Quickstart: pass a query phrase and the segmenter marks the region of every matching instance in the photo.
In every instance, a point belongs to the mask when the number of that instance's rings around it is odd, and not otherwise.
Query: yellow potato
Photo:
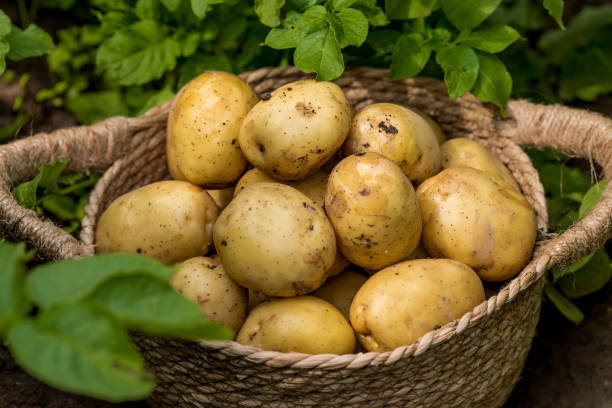
[[[253,309],[261,303],[266,302],[273,300],[279,299],[278,297],[270,296],[258,291],[252,289],[248,289],[248,307],[249,311]]]
[[[229,203],[232,199],[234,194],[234,187],[228,187],[230,188],[211,190],[205,190],[213,199],[215,203],[220,210],[224,209]]]
[[[250,109],[255,105],[259,98],[251,88],[237,76],[226,72],[209,71],[200,75],[184,86],[177,96],[168,120],[167,131],[167,147],[168,163],[172,176],[176,179],[184,180],[209,188],[219,188],[226,187],[236,182],[247,166],[247,162],[239,146],[238,139],[239,131],[243,121]]]
[[[295,352],[311,354],[345,354],[352,353],[355,347],[355,337],[352,329],[348,322],[334,306],[323,300],[310,296],[301,296],[292,298],[281,299],[261,304],[250,313],[237,336],[236,341],[241,344],[259,347],[264,350],[270,350],[282,352]]]
[[[242,286],[259,291],[272,296],[294,296],[307,293],[321,286],[327,276],[327,272],[332,265],[336,256],[336,240],[333,228],[322,209],[306,196],[294,188],[278,183],[253,183],[246,186],[221,213],[214,227],[213,239],[219,256],[228,274]]]
[[[270,176],[280,180],[300,180],[318,169],[330,158],[343,143],[348,134],[351,117],[350,106],[341,88],[330,82],[316,82],[312,80],[302,80],[285,85],[272,92],[269,99],[260,101],[248,114],[242,125],[239,138],[240,146],[248,160],[256,167]]]
[[[484,281],[500,281],[508,279],[518,273],[531,257],[536,237],[536,221],[535,214],[531,206],[524,197],[498,178],[482,171],[467,167],[450,167],[422,183],[417,190],[423,221],[423,243],[428,253],[435,257],[450,258],[463,262],[475,270]]]
[[[477,274],[467,266],[459,262],[447,259],[421,259],[402,262],[383,269],[368,279],[354,297],[350,310],[350,320],[360,342],[367,350],[377,352],[390,351],[400,346],[412,344],[424,334],[446,324],[470,311],[485,299],[483,286]]]
[[[213,321],[225,325],[237,333],[247,315],[247,291],[235,283],[227,274],[219,261],[211,258],[203,257],[195,257],[182,262],[170,281],[171,286],[187,298],[197,303],[205,316]]]
[[[344,257],[340,251],[337,251],[336,257],[332,266],[328,269],[327,274],[329,278],[336,276],[343,272],[350,265],[350,261]]]
[[[441,162],[444,169],[452,167],[472,167],[490,174],[499,177],[517,192],[521,192],[519,186],[510,172],[503,163],[492,154],[483,146],[476,142],[466,138],[454,138],[441,145]]]
[[[398,165],[411,181],[418,183],[434,175],[440,171],[440,149],[437,135],[431,125],[422,115],[402,106],[389,103],[379,103],[366,106],[353,119],[349,136],[344,145],[344,153],[348,155],[363,152],[375,152],[383,155]]]
[[[435,134],[439,144],[442,145],[447,140],[445,135],[438,123],[434,121],[431,117],[424,113],[419,110],[413,108],[410,110],[412,110],[426,120],[429,125]]]
[[[268,176],[260,170],[256,168],[252,168],[245,173],[238,181],[235,187],[234,192],[234,196],[240,192],[248,185],[252,183],[259,182],[280,182],[273,178]]]
[[[288,183],[293,187],[300,191],[311,199],[321,207],[324,206],[325,193],[329,176],[329,172],[320,169],[304,179]]]
[[[330,175],[325,200],[325,206],[328,216],[334,227],[342,254],[354,264],[371,269],[379,269],[404,259],[415,249],[419,241],[422,226],[421,217],[414,189],[406,176],[392,161],[377,153],[364,153],[347,157],[336,166]]]
[[[170,264],[207,253],[211,242],[213,226],[218,216],[218,209],[212,198],[203,189],[186,182],[173,180],[157,182],[132,191],[117,198],[104,212],[98,222],[96,233],[96,249],[98,253],[117,252],[127,252],[140,253],[153,257],[166,264]]]
[[[352,301],[359,288],[366,282],[367,278],[359,273],[348,270],[341,274],[328,280],[324,285],[312,293],[312,296],[320,298],[334,305],[343,315],[347,319],[349,319],[349,312]]]

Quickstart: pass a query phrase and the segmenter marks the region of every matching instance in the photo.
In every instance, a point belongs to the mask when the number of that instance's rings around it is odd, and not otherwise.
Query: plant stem
[[[18,4],[19,12],[22,28],[25,29],[30,23],[30,17],[28,9],[26,5],[25,0],[18,0]]]

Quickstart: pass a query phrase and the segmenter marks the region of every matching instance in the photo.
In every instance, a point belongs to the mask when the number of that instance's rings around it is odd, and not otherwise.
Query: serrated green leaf
[[[477,80],[472,89],[472,93],[480,100],[493,103],[499,107],[503,117],[505,115],[505,106],[510,96],[512,89],[512,79],[503,62],[495,56],[490,54],[478,53],[478,59],[480,67]]]
[[[303,71],[308,73],[313,72],[317,72],[317,80],[327,81],[337,78],[341,75],[344,69],[344,65],[342,53],[334,32],[330,26],[307,35],[299,41],[294,54],[294,59],[295,65]]]
[[[133,254],[100,254],[92,257],[68,260],[39,266],[31,270],[26,279],[26,290],[32,301],[44,308],[60,303],[80,300],[92,293],[100,284],[118,275],[143,274],[148,274],[158,279],[168,281],[172,275],[173,269],[164,265],[153,259]]]
[[[441,4],[441,0],[385,0],[385,5],[386,15],[392,20],[398,19],[399,20],[412,19],[429,16],[432,12],[439,8]]]
[[[201,19],[205,16],[212,5],[219,4],[223,3],[226,0],[191,0],[191,7],[193,12],[197,17]]]
[[[30,24],[24,31],[15,26],[13,26],[12,30],[5,38],[9,45],[10,49],[7,57],[13,60],[21,60],[25,58],[41,56],[51,51],[54,47],[53,41],[50,35],[34,24]]]
[[[571,299],[582,297],[595,292],[603,288],[608,282],[612,275],[612,269],[610,265],[610,259],[604,249],[600,248],[593,253],[593,255],[585,265],[574,272],[565,274],[558,279],[557,284],[562,293],[566,296]]]
[[[368,21],[361,11],[351,8],[346,8],[339,12],[337,15],[340,19],[343,31],[343,38],[339,45],[343,48],[350,45],[359,46],[364,42],[367,36],[369,26]]]
[[[582,218],[586,215],[591,212],[594,207],[599,203],[604,192],[607,186],[607,179],[602,179],[597,183],[590,187],[588,191],[584,195],[579,211],[579,217]]]
[[[474,50],[462,45],[457,46],[446,46],[436,53],[436,61],[442,68],[444,72],[444,79],[448,87],[450,99],[453,99],[467,93],[474,85],[479,75],[479,59]]]
[[[460,41],[463,45],[491,53],[495,53],[503,51],[503,50],[520,38],[520,34],[512,27],[505,25],[498,25],[474,31]]]
[[[547,283],[544,288],[544,292],[548,298],[555,306],[568,320],[572,321],[575,325],[579,325],[584,319],[584,314],[577,308],[575,304],[565,297],[552,285]]]
[[[96,65],[98,69],[103,70],[105,79],[111,83],[119,85],[141,85],[161,77],[166,71],[174,69],[177,57],[182,53],[179,44],[167,35],[167,27],[158,25],[155,21],[145,20],[136,23],[125,29],[116,33],[111,37],[103,42],[96,52]]]
[[[564,0],[543,0],[543,6],[553,18],[561,28],[565,28],[562,20],[564,5]]]
[[[455,26],[461,30],[470,29],[474,28],[484,21],[487,17],[491,15],[500,4],[502,0],[472,0],[468,1],[462,0],[442,0],[442,8],[445,15]]]
[[[180,5],[183,0],[160,0],[161,3],[165,6],[167,10],[173,12],[177,11]]]
[[[24,284],[24,265],[32,257],[31,253],[26,252],[24,243],[14,244],[0,241],[0,261],[3,266],[0,270],[0,338],[2,337],[9,326],[27,313],[30,307],[29,301],[25,295]]]
[[[57,388],[68,391],[114,402],[143,399],[149,395],[154,386],[154,379],[145,373],[142,362],[124,329],[107,316],[85,304],[69,304],[46,310],[35,320],[28,319],[21,321],[12,327],[7,336],[7,343],[12,355],[21,367],[36,377]]]
[[[422,37],[418,34],[405,34],[399,37],[393,50],[392,59],[390,70],[390,75],[392,79],[401,79],[414,76],[421,72],[429,59],[431,51],[428,47],[424,47]]]
[[[4,37],[10,33],[12,26],[11,21],[7,14],[2,10],[0,8],[0,39],[4,38]]]
[[[229,340],[233,338],[233,333],[224,326],[214,323],[204,318],[198,305],[184,297],[169,286],[168,282],[149,275],[135,274],[114,277],[104,282],[88,297],[88,301],[105,310],[128,327],[140,330],[146,333],[158,335],[181,337],[193,339]]]
[[[280,23],[280,12],[285,3],[285,0],[255,0],[254,5],[254,10],[262,24],[271,27],[277,27]]]

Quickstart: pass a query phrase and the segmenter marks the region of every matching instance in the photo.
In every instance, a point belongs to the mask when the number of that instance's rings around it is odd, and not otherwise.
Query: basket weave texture
[[[544,273],[553,266],[567,265],[602,245],[612,234],[612,182],[595,209],[563,234],[539,242],[529,264],[496,294],[457,320],[426,334],[413,344],[382,353],[363,353],[348,355],[312,355],[265,351],[231,342],[205,342],[195,343],[139,336],[138,343],[148,366],[158,377],[158,385],[150,401],[154,406],[193,407],[293,407],[304,406],[339,407],[500,407],[518,379],[534,334],[539,312]],[[169,177],[165,157],[165,128],[171,101],[137,118],[112,118],[91,126],[62,129],[50,134],[41,134],[0,147],[0,233],[33,245],[46,259],[63,259],[93,254],[95,224],[102,211],[118,196],[140,186]],[[521,100],[508,103],[508,118],[501,119],[495,109],[469,95],[450,101],[445,86],[439,81],[421,78],[391,81],[386,70],[359,68],[348,71],[335,82],[343,88],[349,100],[357,109],[374,102],[393,102],[416,108],[433,117],[449,137],[466,137],[477,140],[486,146],[509,167],[535,211],[541,236],[546,236],[547,215],[542,186],[528,158],[519,146],[550,147],[574,156],[587,158],[601,166],[607,179],[612,179],[612,121],[596,114],[558,106],[539,106]],[[63,157],[70,157],[69,168],[80,171],[98,168],[108,168],[90,196],[79,240],[16,204],[9,191],[14,185],[33,176],[41,164]],[[294,67],[260,69],[240,76],[259,93],[264,94],[286,83],[308,77]]]

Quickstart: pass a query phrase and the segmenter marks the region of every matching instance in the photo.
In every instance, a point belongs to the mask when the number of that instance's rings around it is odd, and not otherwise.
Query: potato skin
[[[281,180],[299,180],[314,172],[324,164],[340,147],[348,135],[351,117],[350,106],[341,88],[330,82],[316,82],[312,80],[302,80],[285,85],[272,92],[269,99],[260,101],[248,114],[242,125],[239,138],[240,146],[248,160],[256,167],[271,177]]]
[[[206,188],[223,188],[235,183],[248,165],[238,143],[239,130],[246,115],[259,99],[255,92],[237,76],[224,72],[208,71],[195,78],[183,87],[177,96],[169,116],[167,128],[167,145],[168,163],[173,178],[188,181]]]
[[[402,106],[389,103],[379,103],[365,106],[353,119],[349,136],[344,145],[344,153],[348,155],[363,152],[375,152],[383,155],[398,165],[411,181],[419,183],[440,171],[440,151],[438,137],[430,124],[422,115]]]
[[[205,190],[213,199],[220,211],[226,207],[233,198],[234,191],[234,187],[224,188],[226,189]]]
[[[200,188],[184,181],[169,180],[157,182],[137,189],[118,197],[104,212],[98,222],[96,232],[96,249],[97,253],[118,252],[141,253],[152,257],[166,264],[171,264],[206,253],[211,243],[213,226],[218,216],[218,209],[210,195]]]
[[[299,191],[282,183],[261,183],[248,184],[223,211],[215,224],[213,236],[216,249],[225,268],[232,278],[242,286],[259,291],[271,296],[294,296],[307,293],[319,287],[327,277],[327,272],[333,263],[336,256],[336,240],[332,226],[321,208]]]
[[[236,338],[237,342],[246,345],[255,346],[265,350],[270,350],[282,352],[296,352],[312,354],[347,354],[353,352],[355,345],[355,337],[352,329],[348,322],[334,306],[324,300],[309,296],[301,296],[292,298],[281,299],[261,304],[251,311]]]
[[[356,265],[371,269],[379,269],[399,261],[410,255],[418,244],[422,227],[421,216],[412,184],[400,169],[392,161],[377,153],[366,153],[347,157],[336,166],[330,175],[325,200],[325,208],[337,234],[339,247],[343,255]]]
[[[535,214],[531,206],[524,197],[496,177],[476,169],[465,167],[450,167],[422,183],[417,190],[423,221],[423,243],[428,253],[435,257],[451,258],[462,262],[474,269],[484,281],[500,281],[508,279],[518,273],[531,257],[536,237],[537,228]]]
[[[312,292],[312,296],[320,298],[334,305],[343,315],[347,319],[349,319],[349,312],[352,301],[359,288],[367,281],[366,277],[354,271],[346,270],[338,276],[328,279],[323,286]]]
[[[499,177],[511,187],[515,191],[520,192],[520,189],[516,181],[506,166],[483,146],[476,142],[466,138],[455,138],[448,141],[441,145],[441,161],[443,169],[454,167],[471,167]]]
[[[411,344],[424,334],[457,318],[471,310],[485,299],[483,286],[477,274],[467,266],[459,262],[447,259],[420,259],[406,261],[387,267],[369,278],[356,294],[350,308],[350,320],[360,342],[367,350],[378,352],[389,351],[401,346]]]
[[[187,298],[197,303],[205,316],[211,320],[229,327],[236,333],[240,328],[247,314],[247,291],[234,282],[225,271],[222,264],[217,260],[205,257],[195,257],[182,262],[170,281],[171,286]]]

